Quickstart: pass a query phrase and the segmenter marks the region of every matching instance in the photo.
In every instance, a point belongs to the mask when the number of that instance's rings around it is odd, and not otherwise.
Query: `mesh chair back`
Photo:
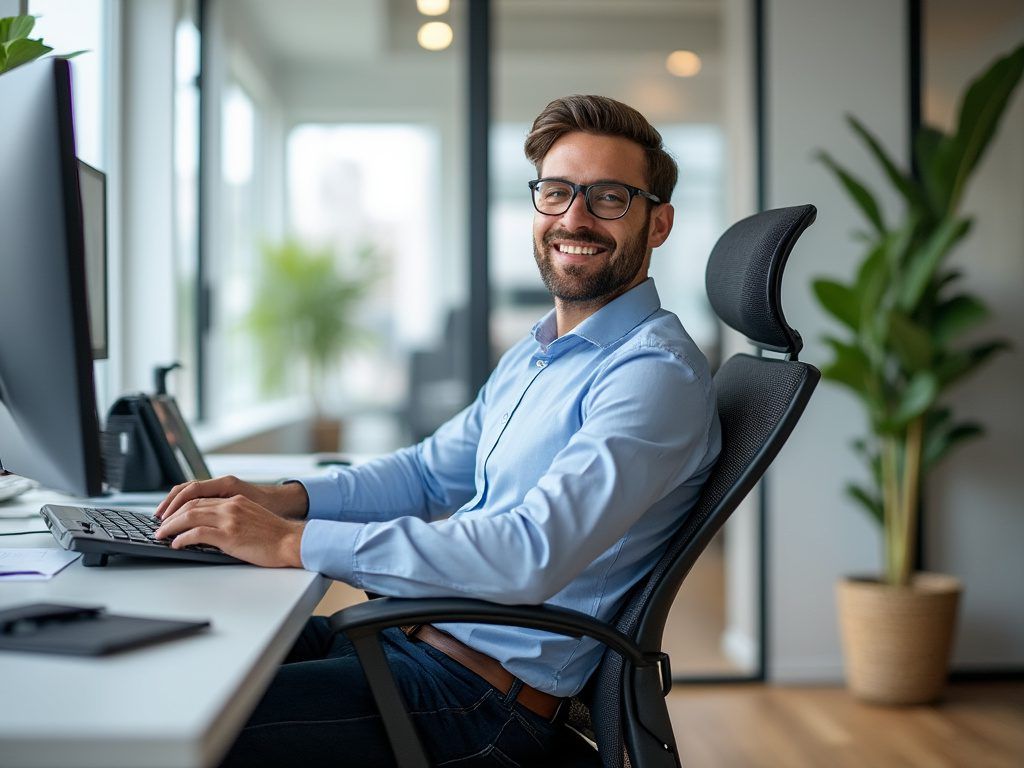
[[[687,517],[650,574],[638,584],[616,621],[616,628],[635,639],[645,651],[659,651],[667,615],[679,587],[700,553],[771,463],[794,427],[821,375],[814,367],[794,360],[801,344],[799,334],[786,323],[781,307],[781,279],[785,262],[798,236],[814,221],[815,209],[809,205],[763,212],[737,223],[722,236],[709,259],[706,287],[718,316],[758,346],[789,353],[791,360],[768,359],[742,354],[730,358],[715,375],[723,444],[718,463],[707,481],[698,504]],[[639,708],[630,672],[619,655],[607,651],[586,690],[570,707],[569,723],[596,740],[604,767],[615,768],[628,764],[645,765],[644,755],[661,750],[660,744],[644,746],[631,736],[641,731],[634,721]],[[661,751],[657,764],[678,764],[676,756]]]

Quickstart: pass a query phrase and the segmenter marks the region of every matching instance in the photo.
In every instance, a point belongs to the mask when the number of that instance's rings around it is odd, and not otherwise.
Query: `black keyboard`
[[[147,514],[126,510],[45,504],[40,511],[44,521],[64,549],[83,552],[83,565],[106,565],[109,555],[124,555],[163,559],[186,560],[225,564],[243,562],[206,543],[177,548],[170,547],[173,538],[158,539],[155,532],[162,522]]]
[[[169,547],[174,537],[158,539],[155,534],[162,521],[150,516],[125,510],[89,508],[83,508],[86,516],[113,539],[119,541],[152,544]],[[215,553],[221,553],[220,549],[211,545],[200,544],[183,547],[188,550]]]

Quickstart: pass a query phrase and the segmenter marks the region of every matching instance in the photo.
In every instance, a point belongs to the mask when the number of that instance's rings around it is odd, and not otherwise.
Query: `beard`
[[[549,231],[540,244],[534,238],[534,255],[543,281],[552,296],[565,302],[578,303],[604,303],[622,292],[635,278],[642,268],[647,255],[647,241],[650,223],[649,213],[643,225],[637,233],[625,240],[617,250],[615,241],[586,230],[571,233],[562,229]],[[592,243],[605,249],[610,254],[605,265],[596,271],[584,264],[572,264],[556,267],[550,252],[551,242],[557,239],[570,239],[576,242]]]

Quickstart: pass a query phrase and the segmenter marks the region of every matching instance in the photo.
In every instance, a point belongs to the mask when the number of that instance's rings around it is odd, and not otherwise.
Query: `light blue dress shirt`
[[[304,567],[372,592],[399,597],[469,596],[506,604],[550,603],[610,621],[633,585],[654,566],[668,539],[692,508],[720,450],[720,434],[709,366],[674,314],[662,309],[653,281],[649,279],[595,312],[572,331],[557,339],[554,309],[502,358],[473,403],[421,443],[360,466],[336,469],[326,476],[301,479],[311,500],[300,551]],[[498,660],[508,671],[536,688],[562,697],[578,693],[598,663],[604,646],[588,638],[572,638],[529,629],[463,623],[438,625],[462,642]]]

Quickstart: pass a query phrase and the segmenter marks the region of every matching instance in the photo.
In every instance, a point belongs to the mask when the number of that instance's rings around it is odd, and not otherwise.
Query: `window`
[[[181,4],[174,37],[174,160],[173,179],[175,290],[174,306],[176,358],[186,369],[174,379],[174,391],[183,414],[191,420],[197,416],[197,399],[196,384],[198,380],[197,315],[199,237],[198,226],[199,200],[199,132],[200,96],[198,79],[200,71],[200,39],[195,19],[195,2]]]
[[[359,308],[359,338],[341,341],[349,351],[334,378],[329,405],[335,412],[398,411],[403,407],[407,389],[407,359],[411,351],[434,343],[441,335],[443,318],[434,298],[441,291],[442,242],[437,224],[444,202],[437,193],[440,159],[440,141],[436,127],[398,122],[379,124],[300,125],[289,134],[287,158],[289,219],[294,236],[306,243],[330,247],[341,261],[340,268],[352,267],[353,251],[368,247],[373,253],[373,282]]]
[[[442,20],[455,30],[450,47],[429,51],[418,42],[417,32],[425,21],[414,5],[343,0],[319,5],[301,43],[288,35],[276,6],[226,0],[210,5],[202,34],[210,36],[210,61],[204,63],[204,100],[216,106],[219,126],[204,138],[209,151],[206,171],[217,176],[204,212],[211,234],[202,265],[211,291],[212,317],[204,363],[208,418],[215,423],[280,398],[260,390],[259,351],[243,320],[254,301],[265,246],[294,236],[312,247],[329,246],[341,262],[364,244],[374,248],[377,276],[359,308],[360,337],[328,375],[326,408],[344,420],[343,449],[361,452],[387,451],[424,436],[464,405],[468,397],[456,360],[466,349],[449,335],[459,332],[468,279],[464,241],[466,199],[462,70],[464,2],[455,2]],[[285,395],[303,395],[309,379],[304,371],[287,371]]]
[[[221,154],[219,196],[220,214],[216,223],[218,239],[217,258],[209,265],[218,289],[213,309],[213,331],[208,364],[212,383],[211,413],[223,414],[241,410],[258,400],[258,375],[254,364],[255,352],[252,341],[242,327],[245,312],[250,305],[253,285],[250,277],[255,274],[260,240],[264,237],[259,208],[260,179],[256,161],[257,109],[252,97],[238,82],[230,82],[224,91],[221,103]]]

